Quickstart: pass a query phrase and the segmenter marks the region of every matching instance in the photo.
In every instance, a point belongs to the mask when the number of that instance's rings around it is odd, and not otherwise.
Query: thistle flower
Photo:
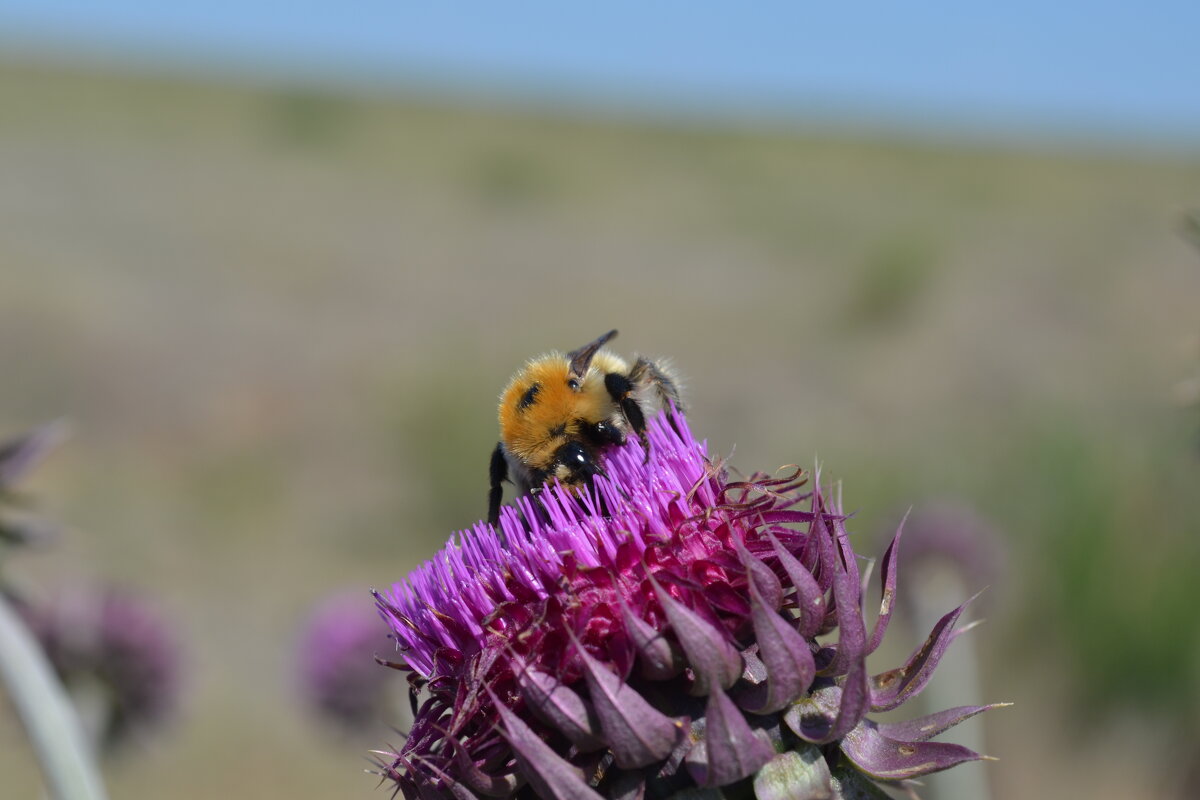
[[[495,797],[560,799],[662,797],[840,798],[882,796],[871,781],[897,782],[981,758],[975,751],[928,739],[991,706],[958,707],[905,723],[876,723],[866,714],[893,710],[922,690],[947,647],[958,634],[963,605],[945,615],[902,667],[871,676],[864,661],[883,639],[895,604],[898,533],[882,559],[880,613],[869,632],[862,612],[862,578],[839,505],[800,475],[731,481],[678,416],[661,415],[651,423],[649,460],[635,440],[612,452],[591,493],[552,487],[504,512],[498,530],[479,523],[376,601],[395,638],[413,699],[423,698],[402,748],[378,754],[380,771],[407,799]]]
[[[67,430],[65,422],[57,421],[39,427],[19,436],[0,442],[0,543],[23,545],[44,543],[58,533],[58,527],[30,512],[28,499],[18,492],[17,486],[66,436]]]
[[[165,721],[176,708],[180,689],[180,655],[167,623],[140,599],[115,588],[79,588],[59,594],[47,604],[27,604],[21,609],[47,657],[74,700],[95,745],[111,752],[135,736]]]
[[[390,684],[387,673],[379,669],[372,659],[386,641],[387,629],[376,615],[363,605],[360,593],[340,593],[324,599],[314,609],[304,627],[298,649],[299,681],[304,700],[321,718],[347,733],[377,724],[387,717],[381,707],[388,705]]]
[[[1003,583],[1007,567],[1007,555],[1003,538],[993,524],[968,504],[960,500],[940,500],[915,509],[909,514],[905,524],[905,556],[907,564],[928,567],[945,566],[967,585],[982,587]],[[994,600],[995,592],[989,590],[990,597]]]

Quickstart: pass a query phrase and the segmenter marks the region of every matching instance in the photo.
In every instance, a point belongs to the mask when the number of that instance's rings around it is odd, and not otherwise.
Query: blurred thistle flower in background
[[[936,570],[948,570],[963,586],[989,590],[981,597],[981,603],[994,603],[997,597],[996,584],[1003,581],[1007,571],[1007,551],[1002,537],[993,524],[967,503],[957,500],[943,499],[915,508],[908,515],[904,524],[904,539],[906,571],[930,572]],[[915,602],[923,596],[901,595],[901,603],[910,610]],[[924,581],[917,581],[922,586],[926,585]]]
[[[679,418],[660,415],[650,424],[651,455],[646,463],[635,439],[612,452],[592,494],[551,487],[503,512],[499,532],[481,523],[376,600],[397,641],[411,691],[422,702],[400,751],[378,753],[378,767],[407,798],[538,797],[548,799],[678,797],[783,799],[886,797],[874,781],[892,785],[983,757],[961,746],[927,740],[991,706],[956,707],[908,722],[875,722],[867,714],[894,710],[924,689],[948,645],[966,628],[956,627],[966,604],[943,616],[903,666],[871,676],[864,659],[881,644],[895,605],[899,532],[881,561],[881,612],[869,632],[862,608],[864,578],[848,539],[840,504],[806,483],[800,471],[785,479],[759,476],[731,482]]]
[[[18,484],[55,448],[66,438],[68,432],[66,422],[56,421],[39,427],[19,436],[0,442],[0,544],[19,545],[44,544],[58,532],[58,526],[36,515],[31,509],[32,501],[17,489]]]
[[[342,733],[354,733],[392,721],[401,703],[392,696],[390,675],[375,664],[374,655],[386,649],[388,629],[373,610],[365,604],[361,591],[339,593],[326,598],[316,605],[302,631],[297,656],[298,678],[303,699],[321,720],[330,723]]]
[[[18,607],[72,699],[93,744],[102,752],[112,753],[126,743],[168,721],[178,704],[181,686],[181,655],[168,623],[145,602],[123,590],[111,587],[75,588],[61,592],[45,603],[22,602]]]
[[[1182,235],[1191,243],[1200,250],[1200,209],[1193,209],[1184,213],[1181,219],[1179,228]]]
[[[1175,405],[1187,411],[1193,411],[1200,410],[1200,370],[1193,366],[1191,375],[1176,382],[1172,389],[1172,399]],[[1200,361],[1200,335],[1188,336],[1184,344],[1184,349],[1189,359]],[[1200,438],[1197,438],[1196,443],[1200,448]]]

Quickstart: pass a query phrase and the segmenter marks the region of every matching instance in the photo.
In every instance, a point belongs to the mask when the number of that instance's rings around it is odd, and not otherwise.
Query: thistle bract
[[[677,415],[663,414],[651,422],[649,459],[635,440],[612,451],[591,492],[551,486],[504,512],[498,530],[482,524],[460,534],[430,561],[376,600],[397,641],[400,658],[393,666],[408,672],[414,701],[421,700],[409,735],[399,751],[380,753],[380,771],[408,798],[535,797],[563,800],[582,798],[696,797],[819,798],[871,796],[871,781],[901,781],[982,757],[964,747],[926,740],[988,707],[960,707],[907,723],[875,723],[867,713],[895,709],[922,690],[955,635],[962,606],[945,615],[902,667],[873,676],[864,663],[886,631],[895,604],[898,532],[881,561],[881,609],[870,631],[863,618],[861,571],[846,532],[841,506],[798,471],[787,477],[731,480]]]

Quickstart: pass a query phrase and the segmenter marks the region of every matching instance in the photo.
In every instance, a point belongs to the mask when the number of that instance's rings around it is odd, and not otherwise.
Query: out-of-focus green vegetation
[[[1200,495],[1194,419],[1169,404],[1171,385],[1197,369],[1183,343],[1200,327],[1200,256],[1178,232],[1186,211],[1200,203],[1200,159],[935,145],[817,131],[687,126],[432,104],[399,98],[215,85],[9,65],[0,68],[0,424],[8,434],[65,414],[78,435],[47,467],[35,488],[75,530],[54,555],[24,557],[30,577],[47,585],[99,571],[162,597],[190,648],[194,695],[175,731],[110,769],[113,797],[377,796],[359,755],[396,737],[384,730],[336,744],[314,731],[295,700],[289,662],[300,617],[314,600],[344,586],[389,584],[482,514],[498,392],[524,358],[621,328],[618,350],[671,356],[686,380],[694,428],[745,471],[820,458],[826,478],[840,479],[862,535],[894,522],[895,509],[952,494],[973,502],[1009,534],[1012,568],[993,622],[975,635],[991,672],[986,700],[1017,700],[990,729],[998,796],[1153,797],[1170,787],[1146,785],[1172,733],[1198,734],[1200,637],[1190,592],[1200,564]],[[36,793],[36,775],[14,725],[0,723],[0,784],[13,797]],[[1068,721],[1081,708],[1092,712],[1087,729]]]

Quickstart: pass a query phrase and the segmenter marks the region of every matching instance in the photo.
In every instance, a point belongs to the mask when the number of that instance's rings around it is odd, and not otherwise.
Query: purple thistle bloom
[[[115,588],[97,589],[78,589],[60,594],[47,604],[23,604],[22,610],[51,663],[69,692],[86,706],[79,708],[96,743],[109,751],[166,721],[176,709],[180,692],[180,653],[167,623],[141,600]]]
[[[24,434],[0,442],[0,544],[13,544],[18,545],[43,544],[54,538],[58,531],[56,526],[39,517],[28,508],[29,500],[18,492],[17,487],[67,435],[66,423],[58,421],[43,425]]]
[[[323,600],[314,610],[303,630],[298,653],[299,679],[304,698],[320,717],[347,733],[382,722],[381,706],[387,706],[390,683],[388,674],[379,668],[373,657],[386,643],[388,629],[363,603],[359,591],[338,594]]]
[[[62,420],[43,425],[19,436],[0,442],[0,493],[8,493],[52,451],[66,436],[66,425]]]
[[[706,797],[827,798],[878,796],[870,781],[899,782],[982,757],[966,748],[927,740],[987,707],[961,707],[903,724],[876,723],[865,715],[895,709],[922,690],[958,629],[962,606],[947,614],[902,667],[871,676],[864,660],[882,641],[894,607],[898,533],[882,559],[880,614],[869,632],[862,611],[862,581],[838,503],[805,485],[803,475],[730,481],[679,417],[661,415],[650,423],[651,454],[647,463],[636,440],[612,451],[591,493],[550,487],[503,513],[498,531],[478,523],[390,591],[377,596],[378,607],[393,630],[414,697],[424,697],[401,750],[382,754],[381,771],[408,798],[537,797],[549,799],[667,797],[703,786]]]
[[[943,500],[930,503],[911,512],[905,524],[906,564],[944,562],[969,585],[982,587],[991,586],[1003,581],[1007,566],[1007,556],[1003,538],[993,525],[977,511],[963,501]]]

